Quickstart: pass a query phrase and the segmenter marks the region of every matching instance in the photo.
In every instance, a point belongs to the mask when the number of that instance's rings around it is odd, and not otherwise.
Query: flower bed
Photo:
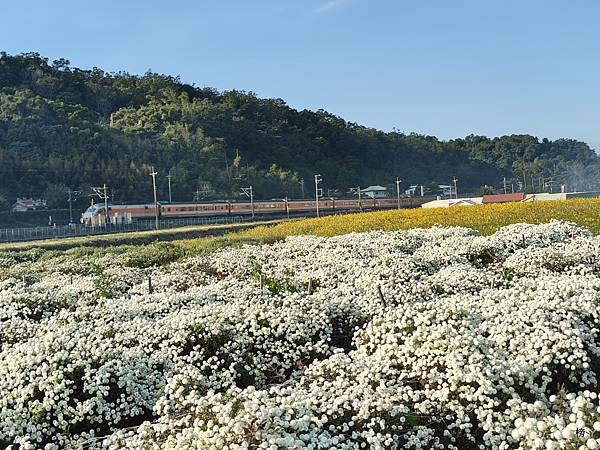
[[[356,233],[328,238],[297,236],[269,245],[225,249],[202,257],[163,256],[161,248],[120,251],[31,252],[0,257],[0,446],[25,449],[93,448],[134,449],[185,448],[439,449],[519,449],[598,448],[600,444],[600,239],[573,224],[555,221],[544,225],[510,225],[487,237],[465,228],[435,228],[403,231]]]

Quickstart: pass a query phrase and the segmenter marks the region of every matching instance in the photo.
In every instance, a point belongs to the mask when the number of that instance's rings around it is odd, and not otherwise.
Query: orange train
[[[202,217],[251,215],[254,205],[254,214],[260,215],[296,213],[315,212],[317,203],[313,200],[273,200],[269,201],[245,202],[184,203],[159,203],[159,216],[165,219],[191,217]],[[360,200],[354,199],[337,199],[330,198],[319,200],[319,210],[323,212],[386,209],[392,209],[398,207],[398,200],[393,198],[365,199]],[[132,221],[145,219],[150,220],[155,217],[155,209],[154,204],[134,204],[130,205],[107,205],[111,223],[128,223]],[[93,204],[82,214],[81,222],[88,225],[104,224],[105,208],[104,204]],[[433,197],[402,197],[400,201],[400,208],[413,208],[431,200]]]

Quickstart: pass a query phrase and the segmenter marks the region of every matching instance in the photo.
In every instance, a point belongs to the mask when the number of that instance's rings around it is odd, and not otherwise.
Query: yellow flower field
[[[434,225],[453,226],[462,226],[475,229],[486,235],[492,234],[500,227],[510,224],[522,222],[531,223],[543,223],[555,219],[574,222],[589,229],[595,234],[600,234],[600,199],[573,199],[573,200],[520,203],[491,204],[478,206],[462,206],[450,208],[415,209],[393,210],[332,216],[280,223],[272,226],[260,226],[236,234],[236,236],[264,242],[271,242],[288,236],[305,234],[323,236],[330,236],[370,230],[383,230],[387,231],[420,227],[430,227]]]

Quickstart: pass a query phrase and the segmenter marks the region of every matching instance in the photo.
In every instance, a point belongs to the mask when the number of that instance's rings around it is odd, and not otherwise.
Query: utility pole
[[[286,197],[283,199],[285,203],[285,207],[287,218],[288,220],[290,217],[289,207],[288,200],[289,200],[287,194]]]
[[[319,217],[319,204],[320,190],[318,186],[319,184],[322,180],[321,175],[317,174],[315,176],[314,174],[315,185],[315,189],[316,209],[316,216]]]
[[[358,202],[359,210],[362,211],[362,195],[360,186],[359,186],[355,188],[350,188],[350,192],[352,193],[356,193],[358,196]]]
[[[68,198],[67,200],[69,204],[70,221],[69,224],[73,224],[72,204],[72,203],[81,192],[79,191],[72,191],[69,187],[68,192]]]
[[[305,197],[304,184],[304,178],[301,178],[300,183],[301,187],[302,199],[306,198]]]
[[[105,216],[104,220],[105,224],[109,223],[108,200],[109,196],[108,195],[108,190],[106,185],[104,182],[103,187],[92,187],[91,189],[93,190],[94,194],[98,196],[99,198],[104,200],[105,208]]]
[[[154,203],[155,209],[155,228],[158,230],[160,227],[159,221],[158,204],[157,197],[156,180],[156,176],[159,173],[154,171],[154,167],[152,167],[152,172],[149,174],[152,176],[153,182]]]
[[[400,185],[402,181],[397,176],[395,182],[396,183],[397,197],[397,209],[400,209]]]
[[[359,209],[362,213],[363,210],[362,205],[362,193],[360,185],[359,187],[358,185],[357,189],[359,205]]]
[[[168,185],[169,199],[169,203],[172,203],[172,199],[171,182],[171,175],[170,170],[166,178],[168,179]]]
[[[504,194],[507,194],[507,188],[506,177],[503,177],[503,184]]]
[[[254,187],[250,186],[246,188],[241,188],[242,195],[246,195],[250,199],[251,203],[251,211],[252,219],[254,219],[255,215],[254,203],[253,194],[253,188]]]
[[[70,217],[69,224],[71,224],[73,223],[72,206],[72,192],[70,188],[68,190],[68,200],[67,200],[69,204],[69,211]]]
[[[455,198],[458,199],[457,186],[457,181],[458,181],[456,177],[453,177],[454,188],[455,194]]]

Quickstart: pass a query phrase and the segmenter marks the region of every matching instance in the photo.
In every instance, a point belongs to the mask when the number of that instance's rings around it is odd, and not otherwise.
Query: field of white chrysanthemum
[[[7,252],[0,255],[0,447],[31,449],[93,448],[126,449],[365,449],[591,449],[600,448],[600,240],[574,224],[555,221],[541,225],[510,224],[487,237],[467,228],[433,228],[402,231],[355,233],[330,238],[297,236],[269,245],[248,245],[192,257],[165,243],[130,249]]]

